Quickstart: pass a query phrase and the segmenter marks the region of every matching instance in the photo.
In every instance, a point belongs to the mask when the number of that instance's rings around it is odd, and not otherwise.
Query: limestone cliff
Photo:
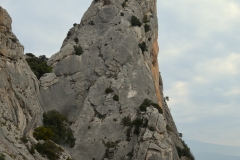
[[[157,62],[158,52],[158,26],[156,10],[156,0],[94,0],[79,24],[75,24],[68,32],[59,52],[55,54],[47,61],[53,68],[53,73],[48,73],[41,77],[39,81],[30,69],[25,60],[23,53],[24,48],[12,32],[11,27],[12,20],[6,11],[0,7],[0,117],[0,150],[7,160],[16,159],[37,159],[47,159],[36,152],[30,154],[32,146],[38,142],[32,135],[33,129],[42,124],[42,112],[55,109],[68,117],[76,140],[76,145],[72,148],[61,146],[76,160],[180,160],[189,160],[183,156],[179,158],[178,151],[186,147],[179,137],[178,132],[163,95],[163,84]],[[65,151],[60,158],[66,160],[69,156]]]
[[[1,159],[12,160],[42,160],[46,159],[36,152],[34,154],[33,147],[37,142],[32,135],[33,129],[37,127],[37,125],[41,124],[43,111],[40,105],[38,95],[39,97],[39,81],[33,73],[25,60],[25,57],[23,53],[24,48],[16,37],[12,32],[11,27],[12,20],[8,13],[0,5],[0,153]],[[68,156],[66,152],[62,152],[60,159],[66,159]]]
[[[39,87],[37,79],[30,69],[24,58],[23,52],[24,48],[19,42],[15,35],[11,32],[11,18],[8,14],[4,9],[0,7],[0,78],[0,126],[1,124],[0,133],[0,151],[5,155],[7,159],[34,159],[32,155],[28,152],[30,145],[31,147],[31,142],[23,143],[20,139],[24,137],[30,137],[30,141],[32,141],[32,130],[34,126],[39,118],[39,114],[41,111],[38,99]]]
[[[85,160],[106,160],[110,159],[119,160],[178,160],[179,158],[177,153],[176,146],[183,148],[175,125],[163,96],[162,89],[162,81],[159,73],[157,57],[158,53],[157,33],[158,27],[156,12],[156,0],[94,0],[79,24],[75,24],[69,31],[65,39],[59,52],[54,55],[49,59],[48,64],[54,67],[54,73],[48,74],[41,78],[41,104],[46,111],[56,109],[67,116],[71,121],[75,137],[77,138],[75,147],[73,149],[65,147],[73,158]],[[139,110],[139,106],[143,103],[146,98],[152,101],[156,105],[151,105],[144,111]],[[156,103],[163,109],[163,114],[159,113]],[[127,118],[130,124],[123,124]]]

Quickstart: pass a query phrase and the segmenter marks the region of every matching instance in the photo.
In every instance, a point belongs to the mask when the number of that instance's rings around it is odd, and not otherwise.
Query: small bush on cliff
[[[141,48],[143,54],[145,50],[146,51],[147,51],[147,47],[145,42],[142,42],[141,44],[140,42],[138,46]]]
[[[106,87],[105,93],[108,94],[113,92],[112,88],[108,87],[107,89]]]
[[[28,142],[28,138],[25,136],[21,137],[20,139],[23,143],[27,143]]]
[[[132,26],[136,26],[141,27],[142,23],[140,21],[136,16],[132,16],[131,18],[131,22]]]
[[[108,5],[112,2],[110,0],[104,0],[104,5]]]
[[[177,146],[176,148],[178,153],[178,156],[181,158],[183,156],[187,157],[189,160],[195,160],[195,158],[191,152],[189,147],[187,145],[183,140],[181,140],[184,148],[183,149]]]
[[[171,132],[173,131],[172,127],[171,126],[167,124],[166,127],[167,130]]]
[[[74,40],[77,45],[79,41],[79,40],[76,36],[76,38]]]
[[[25,54],[27,55],[31,57],[32,58],[26,58],[26,60],[31,69],[38,79],[40,79],[40,78],[43,74],[52,72],[52,67],[48,66],[47,63],[48,57],[47,59],[45,55],[40,55],[42,56],[36,57],[35,55],[28,53],[30,54]]]
[[[108,141],[110,142],[105,143],[105,146],[108,148],[115,148],[117,145],[117,143],[115,142]]]
[[[81,56],[84,52],[81,46],[74,45],[76,46],[74,46],[75,54],[80,56],[80,54]]]
[[[139,109],[144,112],[145,112],[147,107],[152,106],[157,109],[158,109],[159,113],[161,113],[162,115],[163,112],[160,106],[156,103],[154,103],[150,100],[146,98],[145,98],[142,104],[140,105]]]
[[[33,133],[34,137],[38,140],[51,140],[58,144],[67,144],[71,147],[74,147],[75,143],[75,139],[76,140],[73,135],[73,132],[68,125],[68,121],[66,117],[61,114],[57,111],[56,110],[52,110],[43,114],[43,120],[44,126],[36,128]]]
[[[95,24],[92,20],[91,22],[90,20],[89,25],[95,25]]]
[[[35,55],[31,53],[26,53],[27,56],[31,57],[35,57]]]
[[[148,23],[149,22],[148,17],[148,15],[144,15],[143,20],[144,23]]]
[[[151,30],[150,25],[146,24],[144,26],[145,32],[147,32]]]
[[[119,96],[118,95],[114,95],[113,98],[114,101],[119,101]]]
[[[2,152],[0,155],[0,160],[5,160],[5,156]]]
[[[54,143],[50,141],[46,141],[43,143],[37,143],[35,147],[35,148],[40,154],[45,155],[46,155],[49,160],[56,160],[60,158],[60,155],[62,151],[63,153],[63,149],[62,148],[58,146]]]
[[[33,135],[35,139],[40,140],[45,140],[45,141],[53,138],[54,134],[54,133],[51,128],[47,128],[43,126],[35,128]]]
[[[124,126],[131,126],[132,124],[132,122],[130,116],[128,116],[124,117],[121,121],[121,124]]]

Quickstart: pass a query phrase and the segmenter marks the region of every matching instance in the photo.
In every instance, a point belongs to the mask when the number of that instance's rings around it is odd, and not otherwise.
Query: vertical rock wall
[[[110,159],[119,160],[128,160],[132,159],[141,160],[178,160],[176,145],[182,147],[177,131],[166,103],[163,98],[161,77],[159,73],[157,58],[158,54],[158,45],[157,41],[158,27],[156,9],[156,0],[94,0],[89,8],[84,15],[80,24],[76,24],[69,31],[59,52],[54,55],[49,59],[48,64],[54,67],[54,73],[45,75],[41,80],[41,104],[45,110],[57,109],[64,114],[70,119],[76,140],[76,144],[74,148],[66,148],[73,158],[87,160],[106,160]],[[161,115],[157,109],[152,106],[148,107],[146,112],[142,112],[138,109],[146,97],[147,98],[160,105],[165,112]],[[130,117],[135,122],[128,126],[122,124],[123,117]],[[133,15],[143,23],[137,27],[132,24],[132,19]],[[83,52],[81,55],[76,55],[75,47],[82,48]],[[142,120],[143,124],[138,128],[135,119]],[[113,92],[109,93],[105,93],[106,88],[111,88]],[[166,129],[167,124],[171,127],[171,131]]]
[[[39,83],[37,79],[30,69],[28,65],[25,60],[23,52],[24,48],[19,42],[15,35],[11,32],[11,18],[5,10],[0,6],[0,127],[0,150],[6,157],[6,159],[35,159],[29,152],[31,145],[31,140],[33,143],[34,139],[32,137],[32,130],[37,121],[41,121],[40,116],[41,109],[39,103],[38,97],[39,89]],[[20,139],[24,137],[28,138],[28,142],[24,143]]]

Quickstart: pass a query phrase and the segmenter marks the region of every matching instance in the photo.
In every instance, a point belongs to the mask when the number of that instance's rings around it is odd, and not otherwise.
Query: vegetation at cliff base
[[[40,79],[40,77],[46,73],[48,73],[52,72],[52,67],[48,66],[47,63],[48,57],[47,59],[45,55],[40,55],[42,56],[37,57],[31,53],[26,53],[26,54],[28,57],[27,56],[26,60],[31,69],[38,79]]]
[[[0,160],[5,160],[5,156],[2,152],[0,155]]]
[[[35,146],[35,148],[40,154],[45,155],[46,155],[49,160],[56,160],[60,158],[61,152],[65,151],[60,147],[56,145],[56,144],[51,141],[47,140],[49,141],[45,141],[44,143],[37,143]]]
[[[70,147],[74,147],[75,143],[75,139],[76,140],[73,135],[73,131],[70,128],[68,124],[68,119],[57,111],[56,110],[52,110],[43,114],[43,120],[44,126],[38,127],[34,130],[33,136],[38,140],[51,140],[58,144],[66,144],[70,146]]]

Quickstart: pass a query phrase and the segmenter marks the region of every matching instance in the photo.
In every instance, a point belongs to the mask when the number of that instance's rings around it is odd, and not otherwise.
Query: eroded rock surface
[[[132,159],[141,160],[179,160],[176,145],[183,147],[178,136],[178,132],[164,98],[162,91],[162,82],[158,67],[157,57],[158,53],[157,34],[158,26],[156,12],[156,0],[94,0],[89,8],[84,15],[80,23],[71,28],[68,33],[59,52],[54,55],[49,59],[48,64],[54,67],[54,75],[48,78],[52,83],[55,79],[54,84],[48,83],[44,79],[40,84],[48,84],[40,87],[41,97],[41,104],[45,110],[57,109],[68,117],[72,123],[71,127],[77,140],[74,149],[66,148],[73,158],[77,159],[92,160],[128,160]],[[139,107],[146,97],[147,98],[158,104],[163,109],[164,113],[160,114],[153,106],[148,107],[146,112],[140,112]],[[141,126],[137,134],[135,125],[129,127],[122,125],[121,122],[124,117],[131,117],[132,122],[138,118],[148,123]],[[133,25],[132,20],[134,15],[143,25]],[[75,47],[81,47],[84,52],[80,55],[76,55]],[[106,88],[111,88],[113,92],[105,93]],[[167,124],[171,129],[167,130]]]
[[[11,32],[11,18],[5,10],[0,6],[0,78],[0,120],[1,124],[0,131],[0,149],[7,159],[35,159],[29,152],[30,146],[31,148],[32,130],[33,128],[39,118],[38,116],[41,111],[38,98],[39,88],[38,81],[37,79],[30,69],[24,58],[23,52],[24,48],[19,42],[15,35]],[[29,137],[29,142],[23,143],[21,140],[22,137]]]
[[[24,47],[20,43],[17,38],[12,32],[11,27],[12,20],[8,13],[0,5],[0,154],[4,155],[6,160],[41,160],[46,159],[36,152],[31,154],[30,152],[31,148],[38,142],[32,136],[33,129],[38,125],[41,125],[42,121],[42,114],[43,112],[39,102],[39,81],[33,73],[25,60],[25,57],[23,53]],[[42,85],[43,87],[47,87],[47,83],[53,85],[55,81],[51,75],[49,79],[42,77],[46,81]],[[66,152],[62,152],[61,159],[64,160],[70,157]],[[53,79],[53,82],[50,80]]]
[[[72,129],[76,138],[76,145],[72,148],[61,146],[66,149],[62,154],[60,159],[66,159],[70,156],[77,160],[180,160],[176,147],[184,148],[184,146],[179,137],[178,132],[163,95],[163,83],[159,72],[157,59],[158,55],[157,31],[158,27],[156,12],[156,0],[94,0],[79,24],[75,24],[68,32],[60,50],[48,60],[48,64],[52,66],[54,71],[41,77],[39,81],[30,69],[25,60],[23,53],[23,47],[11,30],[11,18],[5,10],[0,7],[0,126],[0,149],[7,159],[46,159],[36,152],[32,156],[29,149],[38,142],[32,137],[33,128],[42,124],[42,112],[55,109],[67,116],[70,121]],[[146,98],[154,102],[143,111],[138,108]],[[163,111],[162,115],[157,107],[157,103]],[[21,142],[23,137],[28,138],[27,142]],[[128,119],[127,123],[123,122],[124,118]],[[141,24],[135,22],[137,18]],[[187,160],[186,156],[180,159]]]

